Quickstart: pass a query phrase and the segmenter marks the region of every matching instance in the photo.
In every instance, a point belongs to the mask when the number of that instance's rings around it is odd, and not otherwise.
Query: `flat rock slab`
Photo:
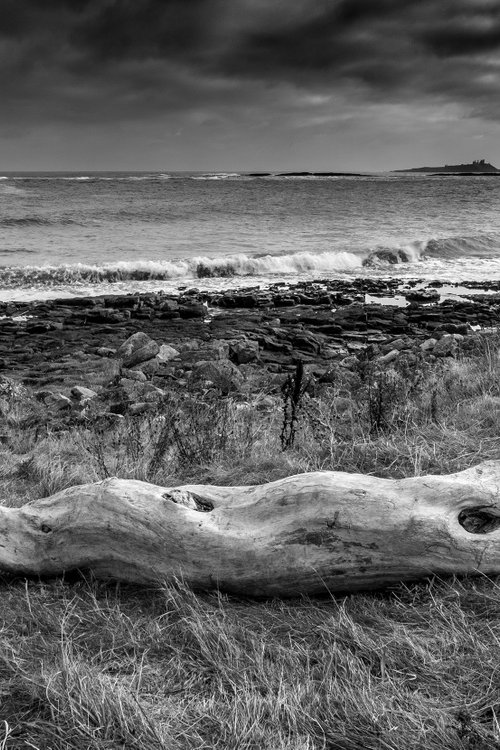
[[[411,338],[418,346],[429,338],[440,339],[444,333],[466,335],[471,325],[490,326],[500,324],[500,305],[497,295],[480,295],[477,301],[462,299],[440,303],[413,303],[404,308],[394,305],[363,304],[365,294],[389,297],[399,294],[401,284],[395,280],[360,279],[350,282],[340,280],[272,286],[264,290],[252,288],[235,292],[205,293],[194,290],[177,298],[161,294],[123,295],[26,303],[0,303],[0,314],[9,316],[0,320],[0,371],[29,384],[45,385],[66,380],[68,362],[75,361],[74,374],[79,385],[93,385],[80,374],[85,371],[86,361],[100,357],[113,359],[114,353],[130,336],[143,337],[148,344],[143,352],[137,346],[133,356],[139,357],[137,365],[132,365],[126,355],[122,360],[127,366],[140,366],[159,347],[167,345],[180,352],[182,358],[184,341],[191,340],[207,350],[216,342],[227,341],[228,350],[236,365],[250,361],[272,369],[287,367],[300,359],[322,369],[346,347],[354,354],[403,336]],[[181,307],[189,310],[189,316],[181,316]],[[250,342],[239,346],[234,343],[238,339]],[[60,364],[60,372],[49,367]]]

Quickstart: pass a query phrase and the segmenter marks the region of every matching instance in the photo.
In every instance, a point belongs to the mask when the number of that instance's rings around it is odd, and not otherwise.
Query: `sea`
[[[500,177],[487,176],[457,176],[390,173],[359,176],[261,175],[235,172],[187,173],[150,172],[6,173],[0,174],[0,300],[40,300],[58,297],[156,291],[175,292],[188,288],[218,290],[311,280],[365,277],[435,280],[452,282],[500,280]]]

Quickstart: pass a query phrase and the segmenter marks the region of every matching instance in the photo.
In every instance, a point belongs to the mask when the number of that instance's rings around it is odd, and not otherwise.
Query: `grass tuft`
[[[220,595],[196,595],[179,583],[144,592],[130,587],[112,587],[90,581],[69,585],[13,582],[4,586],[7,617],[3,624],[0,681],[5,748],[29,747],[78,749],[87,748],[251,748],[327,748],[450,749],[500,747],[500,695],[498,689],[500,586],[487,578],[442,581],[433,579],[424,584],[397,587],[385,593],[308,600],[254,602]]]

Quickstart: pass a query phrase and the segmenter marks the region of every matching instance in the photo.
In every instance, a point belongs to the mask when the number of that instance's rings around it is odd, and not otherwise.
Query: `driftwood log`
[[[437,574],[500,574],[500,462],[490,461],[457,474],[392,480],[339,472],[316,472],[294,476],[256,487],[217,487],[192,485],[171,489],[136,481],[112,478],[98,483],[74,487],[18,508],[0,507],[0,571],[25,575],[55,575],[77,569],[91,570],[97,577],[144,583],[180,578],[195,589],[218,589],[243,595],[262,596],[288,596],[369,589]]]

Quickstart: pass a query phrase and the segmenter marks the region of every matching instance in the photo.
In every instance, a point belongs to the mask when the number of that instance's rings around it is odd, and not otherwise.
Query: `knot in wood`
[[[201,512],[209,512],[213,510],[213,503],[205,498],[184,489],[179,489],[175,488],[163,493],[162,497],[184,507]]]
[[[497,530],[500,526],[500,517],[496,511],[487,507],[478,507],[476,508],[468,508],[461,511],[458,517],[459,524],[468,532],[474,534],[485,534]]]

